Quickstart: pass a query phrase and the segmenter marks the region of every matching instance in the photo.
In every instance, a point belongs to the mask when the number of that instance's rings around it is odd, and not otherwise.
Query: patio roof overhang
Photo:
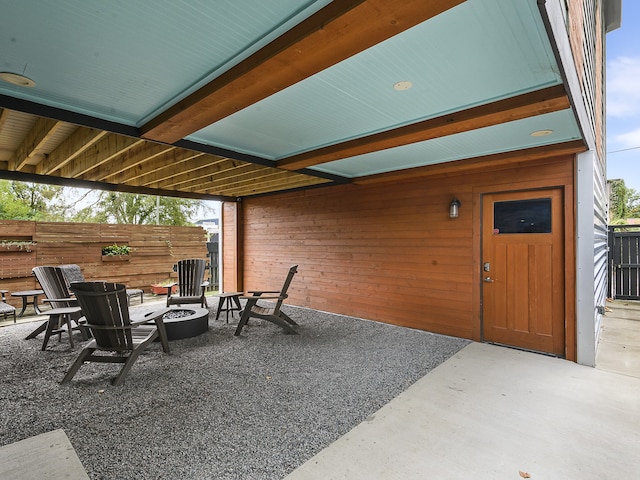
[[[313,188],[340,183],[361,183],[432,173],[468,166],[476,169],[493,163],[535,158],[553,151],[576,152],[586,149],[543,18],[544,10],[535,0],[504,2],[497,0],[386,1],[380,0],[291,0],[272,2],[250,0],[194,6],[185,0],[118,4],[89,0],[78,4],[34,5],[24,1],[4,6],[0,26],[0,45],[5,45],[0,71],[23,75],[26,86],[0,81],[0,177],[132,192],[227,200],[303,188]]]

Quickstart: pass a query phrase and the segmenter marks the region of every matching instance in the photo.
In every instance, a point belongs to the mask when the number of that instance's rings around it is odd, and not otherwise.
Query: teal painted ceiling
[[[562,84],[562,80],[536,0],[469,0],[284,88],[274,87],[271,94],[180,138],[192,148],[225,153],[226,157],[277,167],[279,160],[362,138]],[[37,115],[39,105],[75,115],[107,122],[134,133],[167,110],[201,90],[332,2],[305,0],[220,0],[214,1],[158,0],[65,0],[46,2],[0,0],[0,72],[23,74],[37,83],[32,89],[0,82],[0,108],[22,108]],[[573,111],[566,109],[500,124],[310,165],[307,172],[351,178],[581,139]],[[396,82],[412,82],[408,90],[394,90]],[[532,137],[532,131],[553,130],[551,135]],[[389,1],[390,11],[397,2]]]
[[[0,82],[0,92],[48,105],[70,110],[129,125],[139,126],[156,112],[161,111],[263,46],[330,1],[279,0],[274,2],[247,0],[186,1],[172,0],[89,0],[42,2],[1,0],[0,5],[0,43],[2,47],[0,70],[24,74],[36,81],[37,87],[27,90]]]

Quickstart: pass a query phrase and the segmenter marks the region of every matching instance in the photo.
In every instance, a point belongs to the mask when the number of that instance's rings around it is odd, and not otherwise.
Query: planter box
[[[29,253],[33,251],[35,247],[32,245],[0,245],[0,253],[3,252],[20,252]]]
[[[155,285],[151,285],[151,292],[156,295],[166,295],[167,291],[167,287],[165,286]],[[178,289],[178,285],[174,285],[171,289],[171,293],[174,294],[176,293]]]
[[[101,257],[103,262],[128,262],[130,259],[129,255],[104,255]]]

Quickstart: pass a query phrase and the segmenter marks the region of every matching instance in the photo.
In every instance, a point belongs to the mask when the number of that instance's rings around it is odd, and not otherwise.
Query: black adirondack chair
[[[277,291],[259,290],[248,291],[252,295],[242,296],[238,297],[247,301],[242,311],[241,318],[234,335],[238,336],[249,319],[253,317],[263,319],[271,322],[283,328],[286,333],[296,334],[298,333],[291,327],[298,324],[280,310],[283,302],[288,296],[287,292],[290,284],[297,271],[298,264],[290,268],[281,290]],[[267,304],[258,304],[258,301],[268,300]]]
[[[174,304],[181,305],[181,304],[198,303],[204,308],[208,307],[205,296],[205,290],[210,282],[204,280],[206,265],[205,259],[184,259],[177,262],[178,283],[178,294],[172,295],[172,288],[176,283],[171,284],[166,286],[167,290],[167,307]]]
[[[121,385],[140,353],[159,337],[165,352],[170,352],[167,336],[162,318],[170,309],[165,308],[149,313],[139,320],[132,321],[130,317],[125,285],[105,282],[81,282],[72,284],[71,288],[79,302],[86,321],[85,325],[91,331],[93,338],[83,349],[63,379],[62,383],[70,382],[84,362],[117,363],[124,363],[118,374],[111,382],[114,386]]]
[[[46,333],[43,341],[42,350],[45,350],[52,335],[57,334],[60,340],[64,330],[63,326],[66,325],[70,344],[72,348],[74,346],[72,330],[80,329],[79,324],[79,320],[82,314],[76,299],[69,293],[65,279],[62,271],[59,267],[51,266],[39,266],[33,268],[32,271],[45,294],[46,298],[42,301],[50,303],[51,309],[43,312],[50,318],[25,338],[29,339],[34,338],[42,332]],[[84,339],[86,339],[86,333],[82,331]],[[71,325],[75,322],[75,327]]]

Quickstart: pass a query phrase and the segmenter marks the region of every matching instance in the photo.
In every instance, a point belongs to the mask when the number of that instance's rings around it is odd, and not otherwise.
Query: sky
[[[622,0],[622,15],[621,28],[606,34],[607,92],[606,96],[607,160],[607,179],[623,179],[626,186],[640,192],[640,0]]]

